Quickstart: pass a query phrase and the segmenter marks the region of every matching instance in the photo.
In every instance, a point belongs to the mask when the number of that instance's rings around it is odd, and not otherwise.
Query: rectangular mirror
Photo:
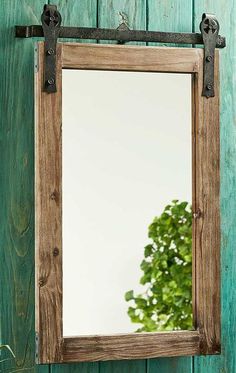
[[[191,144],[192,138],[191,87],[191,75],[154,73],[83,70],[63,70],[62,75],[62,173],[63,279],[63,332],[64,336],[125,333],[129,332],[192,329],[192,221],[191,205],[192,189],[192,163]]]
[[[44,61],[44,44],[39,42],[39,68],[36,74],[36,191],[36,329],[38,341],[38,362],[45,363],[148,358],[162,356],[181,356],[201,354],[216,354],[220,352],[219,207],[219,107],[218,84],[218,51],[215,60],[215,97],[208,99],[202,96],[203,78],[203,50],[195,48],[168,48],[82,44],[58,44],[57,49],[57,92],[49,94],[43,91]]]

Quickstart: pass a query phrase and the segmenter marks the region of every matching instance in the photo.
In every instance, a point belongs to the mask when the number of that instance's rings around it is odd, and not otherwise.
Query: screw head
[[[51,15],[50,17],[50,21],[54,21],[55,20],[55,16]]]
[[[53,55],[54,53],[54,49],[51,48],[47,50],[47,54],[49,55]]]
[[[59,255],[59,250],[56,246],[53,250],[53,256],[55,256],[55,257]]]
[[[213,58],[210,54],[209,56],[206,57],[207,62],[212,62]]]
[[[206,85],[207,90],[212,90],[213,88],[213,86],[210,82],[208,85],[207,83],[207,87]]]
[[[55,82],[56,81],[52,78],[49,78],[47,81],[47,82],[49,85],[53,85]]]

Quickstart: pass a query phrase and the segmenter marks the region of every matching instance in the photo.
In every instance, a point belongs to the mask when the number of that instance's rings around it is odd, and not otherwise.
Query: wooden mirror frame
[[[57,93],[50,94],[43,92],[44,42],[39,42],[38,47],[38,64],[35,87],[36,103],[36,126],[35,159],[36,174],[35,189],[36,213],[35,219],[36,229],[36,335],[38,340],[36,354],[38,363],[57,363],[125,359],[134,359],[220,353],[220,225],[219,202],[219,54],[216,50],[215,63],[215,98],[202,97],[204,50],[196,48],[176,48],[136,46],[59,43],[57,49],[57,71],[56,75]],[[62,133],[62,69],[87,69],[182,73],[192,74],[192,169],[193,181],[192,185],[193,231],[193,272],[192,276],[193,290],[193,315],[195,331],[178,331],[151,333],[135,333],[100,336],[63,337],[62,302]]]

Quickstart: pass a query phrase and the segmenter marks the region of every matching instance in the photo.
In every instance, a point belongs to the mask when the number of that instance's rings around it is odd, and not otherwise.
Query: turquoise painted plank
[[[124,14],[127,18],[129,27],[132,29],[146,29],[146,0],[135,0],[131,1],[127,0],[98,0],[98,27],[116,28],[118,27],[122,18],[120,14]]]
[[[74,364],[65,364],[51,365],[51,369],[50,373],[100,373],[99,371],[99,367],[98,363],[76,363]]]
[[[2,0],[0,10],[0,22],[1,26],[0,41],[0,126],[1,130],[0,147],[1,158],[0,175],[1,180],[0,191],[0,243],[0,278],[1,282],[0,291],[0,311],[1,339],[0,343],[9,344],[16,355],[16,359],[12,359],[0,365],[0,372],[49,372],[48,366],[36,369],[34,361],[35,350],[34,323],[34,112],[33,108],[34,96],[33,80],[34,74],[34,44],[32,40],[14,39],[14,25],[19,24],[26,24],[39,23],[44,0],[27,0],[23,1],[11,0]]]
[[[49,0],[49,4],[55,4],[61,14],[62,18],[62,26],[66,26],[89,27],[97,27],[97,0]],[[86,42],[84,43],[97,42],[94,40],[70,39],[69,39],[60,39],[59,42]]]
[[[48,0],[49,4],[57,5],[57,7],[62,16],[62,25],[65,26],[90,27],[96,27],[97,23],[97,0],[79,0],[81,1],[75,0]]]
[[[148,12],[147,16],[148,30],[187,32],[192,32],[192,2],[188,0],[148,0],[148,7],[147,5]],[[167,358],[153,359],[149,360],[148,365],[147,373],[192,373],[192,360],[191,356],[186,358]]]
[[[148,0],[148,12],[147,17],[149,30],[165,31],[190,32],[192,31],[192,2],[188,0]]]
[[[122,360],[124,361],[120,361],[106,362],[100,363],[100,368],[99,373],[146,373],[146,369],[147,361],[145,360],[136,360],[128,361]]]
[[[223,2],[219,0],[196,0],[194,6],[195,29],[197,30],[202,13],[207,12],[216,14],[220,24],[220,34],[227,36],[227,48],[220,51],[221,89],[221,198],[221,232],[222,236],[221,247],[221,271],[222,285],[221,289],[222,309],[222,356],[202,357],[194,358],[194,373],[236,373],[236,263],[235,249],[236,229],[236,129],[236,42],[236,4],[234,0],[228,0]]]
[[[131,1],[127,0],[98,0],[98,27],[111,28],[117,28],[124,19],[130,29],[142,30],[146,30],[146,0],[135,0]],[[101,43],[116,43],[118,42],[106,41],[101,41]],[[126,44],[137,44],[139,45],[143,43],[134,43],[130,42]]]

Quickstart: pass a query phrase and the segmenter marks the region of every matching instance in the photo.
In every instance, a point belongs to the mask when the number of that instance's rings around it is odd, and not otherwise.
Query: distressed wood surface
[[[221,101],[220,133],[221,137],[220,143],[221,147],[221,239],[221,291],[222,343],[222,351],[221,356],[204,357],[194,358],[194,372],[199,373],[232,373],[236,372],[236,306],[235,292],[236,284],[236,267],[235,246],[236,228],[235,224],[236,218],[236,135],[235,127],[236,109],[235,103],[236,99],[235,95],[236,89],[236,46],[235,42],[236,30],[236,4],[234,0],[229,0],[223,4],[218,0],[195,0],[194,5],[194,20],[195,30],[198,30],[198,21],[204,11],[216,14],[220,24],[220,31],[227,39],[227,46],[224,50],[220,51],[221,89],[220,101]]]
[[[195,171],[196,187],[194,206],[200,214],[199,218],[195,220],[194,229],[194,234],[196,238],[194,255],[196,276],[195,283],[195,313],[194,311],[195,323],[202,336],[200,347],[202,354],[220,353],[220,243],[220,227],[219,204],[219,187],[220,183],[219,166],[220,149],[219,138],[219,51],[216,51],[215,64],[215,97],[208,99],[202,96],[203,82],[203,63],[200,67],[199,73],[196,78],[196,89],[194,92],[196,99],[195,121],[196,127],[196,167]]]
[[[62,355],[61,349],[62,337],[62,223],[62,188],[61,184],[62,174],[62,135],[61,131],[62,115],[62,79],[61,56],[61,47],[58,43],[57,50],[57,68],[56,75],[57,93],[49,94],[43,90],[44,84],[44,43],[38,44],[38,61],[39,67],[36,75],[35,104],[35,114],[36,119],[35,128],[35,212],[35,244],[36,252],[35,256],[36,286],[36,329],[39,339],[39,345],[38,358],[41,363],[60,362]]]
[[[0,58],[1,158],[1,210],[1,238],[0,257],[1,269],[0,306],[1,342],[10,344],[17,355],[16,360],[0,365],[0,371],[9,373],[20,372],[49,372],[47,366],[37,368],[34,364],[34,280],[33,201],[33,99],[27,88],[33,92],[33,41],[14,39],[13,27],[15,23],[22,24],[39,23],[42,6],[47,1],[35,0],[2,0],[0,12],[1,27],[0,44],[1,54]],[[236,218],[236,175],[235,86],[236,82],[235,55],[236,5],[233,0],[229,0],[222,5],[222,0],[194,0],[195,30],[199,31],[199,21],[202,13],[206,11],[216,13],[221,23],[221,34],[227,37],[227,48],[220,52],[221,58],[221,215],[222,237],[222,356],[194,358],[194,371],[198,373],[232,373],[236,371],[236,357],[235,350],[236,340],[235,309],[236,265],[234,251],[234,245],[236,234],[235,222]],[[99,4],[104,4],[99,11],[100,26],[118,26],[120,18],[116,11],[123,11],[129,14],[129,20],[133,18],[136,29],[144,27],[140,20],[145,20],[145,8],[148,8],[150,29],[190,31],[192,22],[191,0],[148,0],[148,4],[144,1],[99,0]],[[85,364],[52,365],[49,370],[54,373],[58,372],[95,373],[192,373],[192,358],[160,358],[147,361],[133,361],[111,362]],[[96,6],[88,0],[53,0],[52,3],[60,3],[61,12],[67,14],[67,24],[78,24],[78,18],[82,23],[83,13],[88,15],[84,25],[90,26],[96,16]],[[68,10],[73,3],[73,12]],[[91,12],[86,11],[91,3]]]
[[[146,30],[146,12],[147,0],[132,0],[134,1],[126,0],[98,0],[98,27],[111,28],[117,28],[121,22],[123,17],[127,21],[128,25],[131,29],[135,29],[137,30],[141,29]]]
[[[34,317],[34,117],[33,102],[34,90],[33,86],[34,66],[34,42],[30,40],[16,40],[14,36],[14,24],[28,24],[40,22],[40,16],[44,1],[26,0],[22,2],[15,0],[2,0],[0,11],[1,32],[0,37],[0,70],[1,152],[1,186],[0,191],[1,195],[0,218],[1,239],[0,256],[0,277],[1,281],[0,292],[1,343],[9,344],[17,358],[0,364],[0,372],[7,372],[48,372],[48,367],[36,368],[34,361],[35,348]]]
[[[107,336],[102,336],[71,338],[64,338],[63,361],[67,362],[82,361],[98,361],[130,359],[139,359],[148,357],[150,358],[158,356],[178,356],[195,355],[200,353],[200,337],[198,331],[179,331],[175,332],[146,333],[134,334],[136,333]]]
[[[201,49],[180,48],[176,49],[164,47],[151,47],[114,45],[97,45],[85,44],[81,45],[73,43],[71,44],[63,44],[62,52],[63,60],[63,67],[68,68],[83,69],[116,70],[122,70],[145,71],[151,72],[160,71],[158,72],[190,73],[197,72],[199,67],[199,61],[202,56]]]

